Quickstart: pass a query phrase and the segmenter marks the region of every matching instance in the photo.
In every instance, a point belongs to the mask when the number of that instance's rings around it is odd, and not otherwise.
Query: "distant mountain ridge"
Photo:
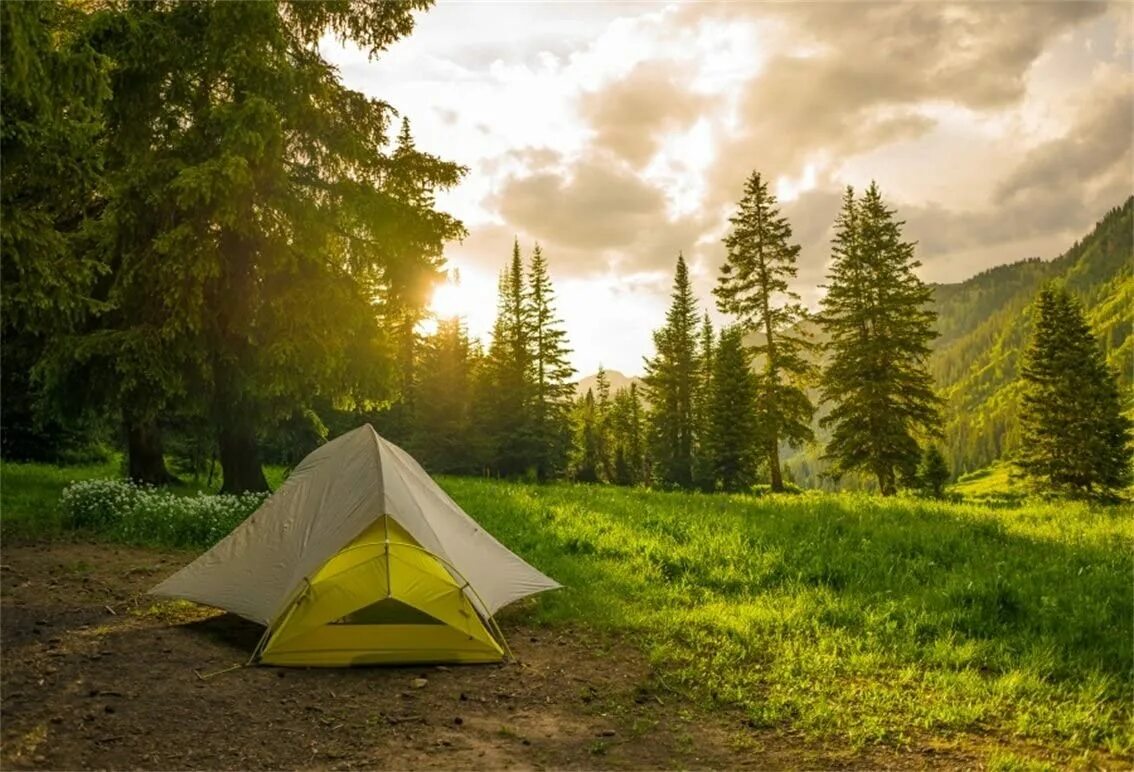
[[[623,388],[628,388],[634,382],[640,389],[642,385],[642,380],[637,377],[629,377],[616,370],[606,370],[606,375],[610,385],[610,391],[612,395],[616,392]],[[588,389],[594,389],[597,381],[597,373],[587,376],[579,380],[576,384],[576,394],[579,396],[584,396]]]

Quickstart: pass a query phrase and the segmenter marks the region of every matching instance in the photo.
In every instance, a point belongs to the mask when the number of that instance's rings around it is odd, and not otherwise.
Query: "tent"
[[[276,492],[225,539],[149,592],[160,596],[184,599],[224,609],[267,627],[252,659],[269,665],[330,666],[438,662],[500,662],[506,645],[492,617],[498,609],[522,597],[561,586],[504,547],[453,502],[409,454],[379,436],[368,423],[327,443],[306,457]]]

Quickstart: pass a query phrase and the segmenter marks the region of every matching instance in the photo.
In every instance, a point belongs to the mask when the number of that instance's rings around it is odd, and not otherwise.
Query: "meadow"
[[[1096,749],[1123,756],[1134,750],[1131,699],[1134,652],[1134,520],[1131,508],[1052,502],[987,505],[825,494],[786,496],[710,495],[566,484],[538,486],[467,478],[441,478],[443,487],[498,539],[567,586],[507,612],[547,626],[581,626],[644,649],[666,686],[699,701],[741,709],[752,726],[777,728],[858,745],[899,744],[958,733],[1034,743],[1072,755]],[[115,476],[114,464],[68,469],[8,464],[3,466],[0,506],[4,539],[55,537],[107,539],[150,546],[199,549],[244,517],[242,507],[213,509],[217,521],[206,529],[178,521],[202,511],[165,502],[153,510],[134,506],[129,517],[77,523],[58,504],[68,481]],[[195,496],[194,485],[174,495]]]

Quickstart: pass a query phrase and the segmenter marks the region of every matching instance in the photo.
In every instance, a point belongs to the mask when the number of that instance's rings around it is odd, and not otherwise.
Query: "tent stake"
[[[248,665],[242,664],[236,664],[227,668],[209,673],[203,674],[194,668],[194,673],[200,680],[205,681],[222,674],[246,667]]]

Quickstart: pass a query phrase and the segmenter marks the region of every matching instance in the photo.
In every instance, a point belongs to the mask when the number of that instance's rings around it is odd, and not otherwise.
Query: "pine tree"
[[[588,389],[587,393],[576,401],[574,412],[574,440],[572,444],[572,457],[570,467],[571,478],[579,482],[599,482],[599,474],[597,412],[593,389]]]
[[[743,490],[753,485],[760,455],[757,416],[757,380],[751,369],[750,357],[742,342],[742,329],[738,326],[723,329],[714,362],[709,402],[708,429],[705,444],[709,473],[715,487],[729,491]]]
[[[649,482],[649,464],[645,453],[646,439],[644,435],[641,400],[636,382],[627,387],[620,389],[616,392],[611,404],[609,438],[613,445],[612,463],[613,471],[611,481],[619,485],[641,485]]]
[[[779,457],[780,441],[799,443],[812,439],[811,420],[815,410],[805,390],[815,370],[806,357],[812,346],[801,327],[808,318],[808,313],[790,286],[797,273],[796,262],[800,247],[792,242],[792,227],[781,214],[776,199],[759,173],[753,172],[747,181],[737,212],[730,219],[732,230],[724,240],[728,253],[714,292],[720,311],[735,315],[745,332],[755,336],[759,342],[749,347],[763,365],[759,384],[763,453],[768,463],[772,491],[784,490]]]
[[[644,381],[649,404],[650,452],[655,468],[655,479],[661,484],[689,488],[693,482],[694,418],[694,401],[696,392],[698,360],[696,348],[697,309],[684,258],[679,254],[675,274],[671,304],[664,327],[654,332],[655,357],[646,360]]]
[[[595,389],[596,395],[597,462],[600,479],[605,482],[611,482],[615,475],[613,461],[611,439],[610,412],[611,408],[610,383],[604,367],[600,364],[596,377]]]
[[[859,202],[848,187],[836,225],[830,272],[820,320],[828,336],[828,364],[822,375],[822,396],[834,406],[822,424],[833,428],[825,457],[833,461],[836,474],[859,469],[875,476],[882,495],[895,494],[900,475],[911,476],[921,456],[916,434],[938,436],[940,399],[934,394],[926,363],[934,334],[935,313],[928,307],[933,293],[913,272],[920,265],[914,258],[914,245],[901,239],[901,224],[886,206],[873,182]]]
[[[485,437],[487,446],[485,465],[490,472],[504,476],[522,475],[531,468],[535,458],[533,416],[534,411],[533,360],[530,335],[531,329],[531,315],[524,289],[523,265],[517,239],[514,243],[511,261],[501,273],[498,285],[497,314],[486,359],[478,379],[478,409],[480,429]]]
[[[567,347],[566,334],[555,314],[553,289],[545,259],[537,243],[532,253],[526,297],[527,315],[533,373],[532,460],[539,480],[549,479],[564,471],[570,444],[570,410],[574,387],[571,381],[574,371],[567,360],[571,350]]]
[[[918,485],[925,494],[936,498],[943,498],[945,487],[950,478],[950,473],[944,457],[937,445],[930,445],[925,451],[918,469],[917,476]]]
[[[704,313],[698,344],[698,376],[694,407],[695,437],[694,483],[697,487],[707,490],[712,490],[714,483],[712,467],[707,450],[706,441],[709,431],[712,374],[714,362],[714,332],[708,313]]]
[[[437,473],[472,473],[477,471],[472,415],[472,380],[477,361],[477,351],[471,344],[463,323],[458,317],[440,321],[436,333],[427,339],[423,347],[415,396],[416,406],[413,445],[417,457],[429,471]]]
[[[1020,418],[1023,429],[1023,442],[1016,463],[1041,487],[1085,496],[1109,495],[1131,482],[1131,421],[1124,416],[1116,376],[1107,366],[1100,346],[1086,322],[1081,306],[1063,289],[1048,284],[1037,296],[1033,317],[1033,337],[1025,356],[1021,376],[1024,388]]]

